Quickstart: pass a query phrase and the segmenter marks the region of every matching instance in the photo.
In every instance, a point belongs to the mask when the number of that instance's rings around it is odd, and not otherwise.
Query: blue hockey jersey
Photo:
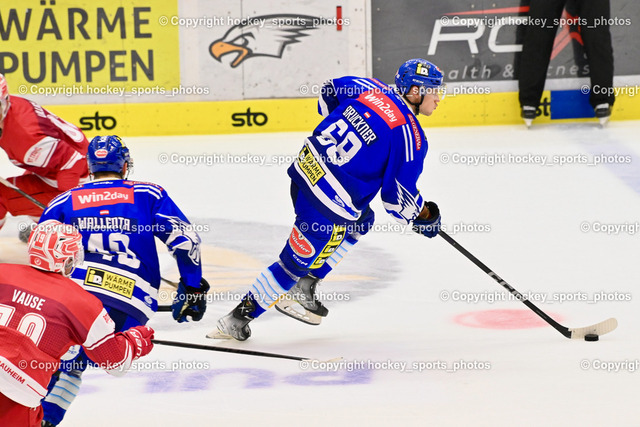
[[[377,80],[347,76],[331,80],[324,84],[318,103],[318,110],[325,118],[307,139],[297,159],[288,169],[288,174],[319,211],[336,222],[347,223],[356,221],[379,191],[386,211],[402,223],[408,223],[417,217],[423,207],[423,200],[416,186],[428,148],[427,141],[416,117],[400,96],[392,88]]]
[[[82,235],[85,252],[84,263],[73,271],[72,278],[101,300],[105,306],[125,312],[144,324],[157,309],[157,296],[161,278],[155,236],[165,243],[176,260],[181,276],[188,286],[199,288],[201,279],[200,238],[184,215],[162,187],[155,184],[116,179],[94,181],[68,191],[53,199],[42,215],[40,221],[51,219],[74,225]]]

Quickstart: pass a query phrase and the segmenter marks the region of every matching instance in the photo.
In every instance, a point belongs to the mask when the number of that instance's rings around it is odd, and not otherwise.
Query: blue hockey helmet
[[[107,136],[97,136],[90,141],[87,154],[87,158],[89,170],[92,174],[99,172],[112,172],[121,174],[126,163],[129,171],[132,167],[132,163],[128,149],[120,137],[113,135]]]
[[[412,86],[418,86],[425,94],[424,88],[433,90],[437,90],[441,97],[444,97],[443,73],[436,65],[424,59],[410,59],[400,66],[395,76],[396,87],[401,95],[406,95]]]

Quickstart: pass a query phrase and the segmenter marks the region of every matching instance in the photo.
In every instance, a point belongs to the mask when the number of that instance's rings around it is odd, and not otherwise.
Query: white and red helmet
[[[8,112],[10,106],[8,86],[5,78],[3,74],[0,74],[0,121],[4,119]]]
[[[68,277],[75,267],[83,262],[84,258],[84,252],[81,235],[74,226],[61,223],[55,220],[48,220],[39,224],[31,233],[28,244],[28,252],[30,265],[38,269],[58,273]]]

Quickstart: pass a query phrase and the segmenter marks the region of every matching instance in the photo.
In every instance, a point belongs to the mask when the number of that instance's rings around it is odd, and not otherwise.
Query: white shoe
[[[594,108],[596,119],[597,117],[599,121],[601,126],[604,127],[608,122],[610,118],[611,114],[611,106],[607,103],[602,103],[604,104],[599,104]]]

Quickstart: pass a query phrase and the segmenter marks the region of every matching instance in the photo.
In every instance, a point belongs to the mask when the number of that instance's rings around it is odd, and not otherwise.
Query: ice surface
[[[295,156],[305,134],[269,134],[127,139],[135,161],[134,179],[161,183],[187,215],[203,228],[203,263],[215,295],[202,322],[177,325],[167,313],[159,313],[151,320],[157,338],[279,353],[325,360],[341,356],[344,363],[336,372],[323,369],[337,365],[315,364],[306,368],[300,362],[158,346],[124,378],[113,378],[97,369],[86,372],[82,389],[63,426],[288,425],[570,426],[589,425],[637,425],[640,419],[637,401],[640,390],[640,298],[638,294],[640,237],[640,169],[639,122],[613,122],[603,131],[592,124],[533,126],[424,129],[431,145],[419,186],[425,198],[438,202],[449,233],[495,272],[565,326],[579,328],[616,316],[620,327],[597,342],[570,341],[544,323],[441,238],[429,240],[408,231],[385,231],[383,226],[363,238],[320,289],[335,300],[325,302],[331,312],[319,327],[305,325],[272,311],[252,323],[253,337],[244,343],[206,340],[217,319],[232,309],[258,272],[275,259],[288,236],[293,219],[286,164],[232,163],[241,155],[276,156]],[[11,219],[0,233],[0,260],[23,260],[16,229],[22,218]],[[171,162],[183,155],[203,155],[215,165],[188,165]],[[585,159],[589,164],[600,154],[623,156],[617,163],[605,165],[574,164]],[[379,225],[396,226],[377,199],[373,205]],[[609,234],[592,230],[618,224],[634,231]],[[175,280],[179,276],[163,254],[163,276]],[[472,155],[482,157],[476,167],[455,162]],[[573,164],[554,164],[554,156],[572,156]],[[3,158],[3,176],[10,176],[15,169]],[[598,295],[623,301],[592,302]],[[538,155],[552,165],[530,164]],[[383,370],[382,362],[407,365]],[[572,301],[549,301],[563,297]]]

